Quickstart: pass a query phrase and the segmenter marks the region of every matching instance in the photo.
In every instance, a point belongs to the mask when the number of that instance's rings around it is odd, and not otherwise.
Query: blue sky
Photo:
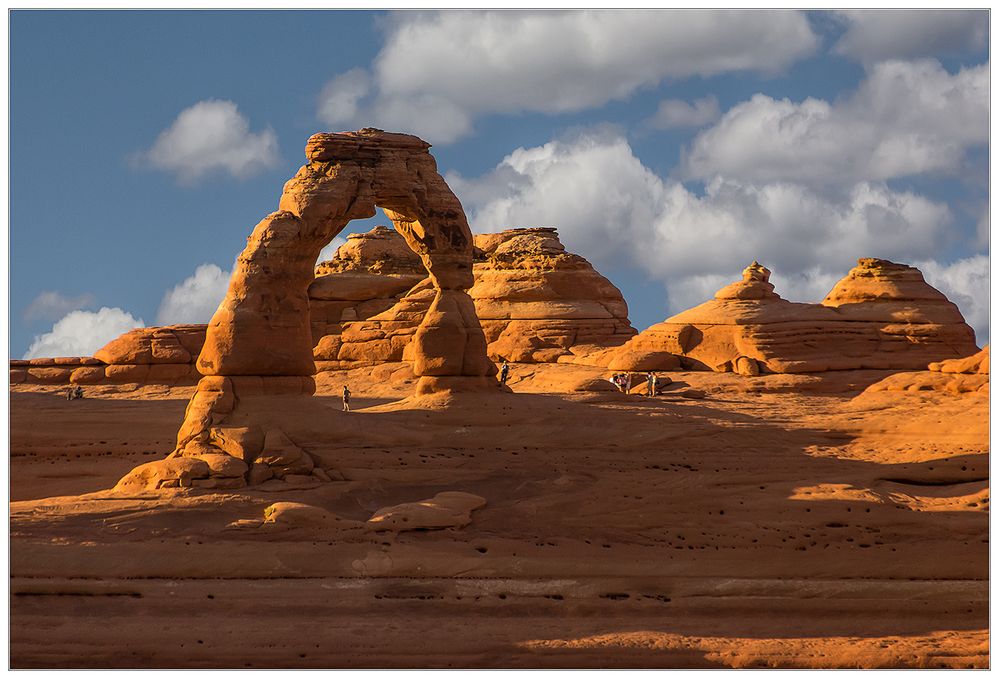
[[[988,16],[986,12],[588,12],[552,13],[14,11],[10,22],[10,357],[87,354],[133,325],[207,321],[225,289],[229,269],[254,224],[276,207],[282,185],[302,163],[305,140],[315,131],[375,126],[425,137],[477,232],[536,225],[557,226],[567,246],[591,260],[627,296],[633,324],[640,329],[702,301],[757,258],[773,270],[778,293],[789,299],[818,302],[859,256],[879,256],[916,265],[960,306],[983,344],[988,338]],[[385,219],[352,223],[347,231],[365,231]]]

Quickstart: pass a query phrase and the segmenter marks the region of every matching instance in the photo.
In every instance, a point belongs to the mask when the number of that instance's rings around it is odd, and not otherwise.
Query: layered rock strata
[[[619,348],[593,357],[594,364],[620,370],[708,369],[754,375],[761,372],[802,373],[858,369],[912,370],[925,368],[929,362],[966,356],[977,351],[973,330],[966,324],[958,308],[924,280],[916,268],[879,259],[862,259],[820,304],[793,303],[780,298],[769,281],[770,271],[755,262],[744,271],[742,280],[720,289],[713,299],[652,326]]]
[[[489,357],[496,361],[551,362],[622,344],[636,333],[627,319],[627,305],[618,289],[596,271],[583,257],[566,252],[554,228],[529,228],[475,236],[474,284],[469,292],[487,340]],[[320,369],[349,368],[411,359],[408,347],[413,334],[434,298],[429,280],[418,281],[394,302],[382,296],[359,304],[344,299],[313,302],[341,314],[342,323],[334,323],[330,315],[324,317],[325,336],[318,339],[314,354]],[[359,269],[377,267],[380,271],[389,272],[398,289],[412,282],[411,265],[404,254],[384,243],[394,238],[386,229],[378,228],[345,244],[331,262],[320,265],[310,295],[331,297],[341,286],[349,291]],[[368,257],[356,257],[354,253],[370,251]],[[379,313],[368,314],[387,304]],[[371,239],[376,245],[364,245]]]
[[[990,376],[989,346],[969,357],[930,363],[926,371],[905,372],[894,374],[868,387],[866,392],[870,393],[884,391],[922,392],[927,391],[955,394],[977,393],[988,397]]]

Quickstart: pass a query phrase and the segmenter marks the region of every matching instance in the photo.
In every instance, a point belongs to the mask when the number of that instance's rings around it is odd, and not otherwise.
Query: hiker
[[[629,394],[632,387],[632,374],[629,372],[623,375],[625,388],[624,392]]]
[[[68,401],[74,400],[75,396],[75,388],[71,387],[67,390],[67,392],[66,396]]]
[[[499,377],[501,386],[505,386],[508,378],[510,369],[508,364],[505,360],[502,364],[499,374]]]
[[[74,398],[77,399],[82,399],[83,397],[83,390],[82,386],[77,385],[73,391],[74,391]]]
[[[646,376],[647,382],[647,395],[651,397],[657,395],[658,383],[658,377],[654,372],[649,371]]]
[[[350,412],[350,399],[351,393],[347,386],[344,385],[342,394],[343,408],[343,412]]]

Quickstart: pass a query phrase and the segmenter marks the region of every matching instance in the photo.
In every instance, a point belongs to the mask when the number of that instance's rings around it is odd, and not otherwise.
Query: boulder
[[[114,489],[118,491],[134,492],[170,488],[182,488],[193,487],[193,481],[197,479],[207,479],[210,474],[210,467],[205,461],[197,459],[174,457],[142,464],[131,471],[120,480]]]
[[[431,499],[391,506],[378,510],[367,522],[369,529],[377,531],[393,531],[398,532],[407,530],[457,528],[463,527],[471,523],[471,512],[486,506],[486,500],[479,496],[464,492],[450,491],[437,494]]]

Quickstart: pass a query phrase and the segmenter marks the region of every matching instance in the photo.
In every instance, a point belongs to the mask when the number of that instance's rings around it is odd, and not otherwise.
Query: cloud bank
[[[989,16],[987,11],[951,10],[850,10],[836,13],[848,27],[833,48],[834,53],[865,62],[871,62],[896,58],[913,58],[932,55],[961,53],[981,49],[987,41]]]
[[[931,261],[947,239],[953,217],[947,206],[910,192],[893,190],[879,182],[857,182],[835,198],[788,180],[757,182],[717,177],[707,182],[703,193],[695,193],[676,181],[658,176],[637,158],[627,140],[615,132],[599,131],[512,152],[491,172],[472,179],[451,172],[446,178],[467,209],[474,231],[486,232],[519,226],[556,225],[570,250],[583,253],[606,272],[635,268],[664,284],[672,313],[707,300],[723,284],[738,279],[741,270],[755,258],[772,269],[782,297],[802,301],[818,301],[861,257],[880,257],[902,262]],[[969,299],[985,299],[976,267],[942,268],[953,289],[968,291],[961,308],[974,315]],[[988,325],[977,315],[980,333]]]
[[[953,172],[959,168],[969,148],[989,143],[989,64],[963,69],[951,76],[936,60],[914,62],[891,61],[874,65],[853,95],[836,103],[810,97],[799,103],[758,94],[726,111],[717,124],[699,134],[684,154],[682,169],[684,177],[702,179],[718,175],[761,182],[790,180],[826,186],[840,186],[863,180],[885,180],[919,174]]]
[[[820,42],[802,13],[790,11],[592,11],[399,13],[391,17],[384,44],[370,69],[355,69],[333,78],[320,95],[318,117],[328,125],[346,127],[368,124],[411,132],[439,145],[452,142],[472,132],[475,117],[497,113],[538,112],[552,114],[576,112],[628,97],[640,88],[657,85],[665,79],[748,71],[775,73],[813,52]]]

